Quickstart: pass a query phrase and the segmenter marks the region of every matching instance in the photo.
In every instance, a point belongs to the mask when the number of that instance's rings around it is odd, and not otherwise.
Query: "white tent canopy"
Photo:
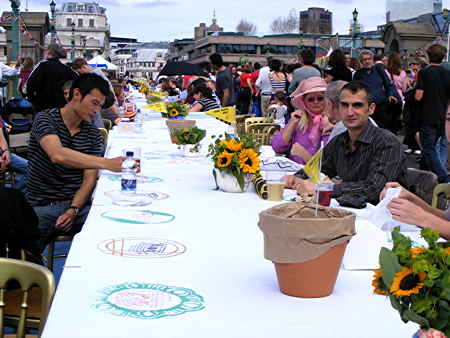
[[[88,61],[88,64],[93,67],[106,69],[107,70],[117,70],[117,66],[109,62],[102,57],[102,56],[99,55]]]

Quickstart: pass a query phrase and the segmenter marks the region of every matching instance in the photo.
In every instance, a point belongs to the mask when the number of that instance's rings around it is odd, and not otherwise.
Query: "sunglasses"
[[[320,97],[310,97],[307,99],[307,103],[308,102],[312,103],[316,101],[319,102],[320,102],[324,101],[324,97],[322,96],[318,96]]]

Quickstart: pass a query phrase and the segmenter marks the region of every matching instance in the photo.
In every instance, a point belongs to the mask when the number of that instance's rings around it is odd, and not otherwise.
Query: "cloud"
[[[126,4],[125,6],[124,5],[123,1],[119,0],[103,0],[102,5],[116,6],[120,7],[126,7],[130,8],[131,7],[139,8],[162,7],[166,7],[173,6],[177,5],[177,2],[170,0],[156,0],[152,1],[142,0],[129,0]]]

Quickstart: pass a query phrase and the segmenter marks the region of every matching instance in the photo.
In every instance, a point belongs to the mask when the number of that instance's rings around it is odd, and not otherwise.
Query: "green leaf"
[[[390,302],[392,307],[397,310],[400,314],[400,316],[402,316],[405,309],[402,306],[396,297],[392,295],[389,295]]]
[[[420,316],[411,310],[407,309],[403,314],[403,318],[416,323],[425,328],[430,328],[429,321],[424,317]]]
[[[214,190],[219,190],[219,187],[217,183],[217,175],[215,170],[213,168],[213,176],[215,181],[216,187],[215,186]]]
[[[394,277],[396,273],[402,270],[402,266],[399,264],[397,256],[393,252],[386,248],[381,248],[379,258],[380,265],[382,273],[382,278],[385,285],[390,289]]]
[[[425,240],[429,245],[430,249],[433,249],[436,245],[436,241],[440,238],[440,234],[438,231],[427,228],[425,227],[421,229],[421,237],[425,239]]]
[[[443,276],[441,280],[443,288],[450,290],[450,271],[447,271],[444,276]]]
[[[244,191],[244,175],[241,171],[236,177],[239,185],[242,191]]]

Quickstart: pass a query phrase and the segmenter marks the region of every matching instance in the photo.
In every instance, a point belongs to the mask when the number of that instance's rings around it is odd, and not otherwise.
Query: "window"
[[[84,12],[84,6],[82,5],[77,5],[77,11],[80,12]]]
[[[78,27],[83,27],[83,19],[78,19]]]
[[[67,26],[71,26],[72,20],[73,19],[67,18],[66,21]]]
[[[94,27],[94,19],[89,19],[89,27]]]
[[[93,8],[93,6],[88,6],[88,13],[94,13]]]
[[[68,12],[73,12],[74,10],[74,9],[73,5],[68,5]]]

